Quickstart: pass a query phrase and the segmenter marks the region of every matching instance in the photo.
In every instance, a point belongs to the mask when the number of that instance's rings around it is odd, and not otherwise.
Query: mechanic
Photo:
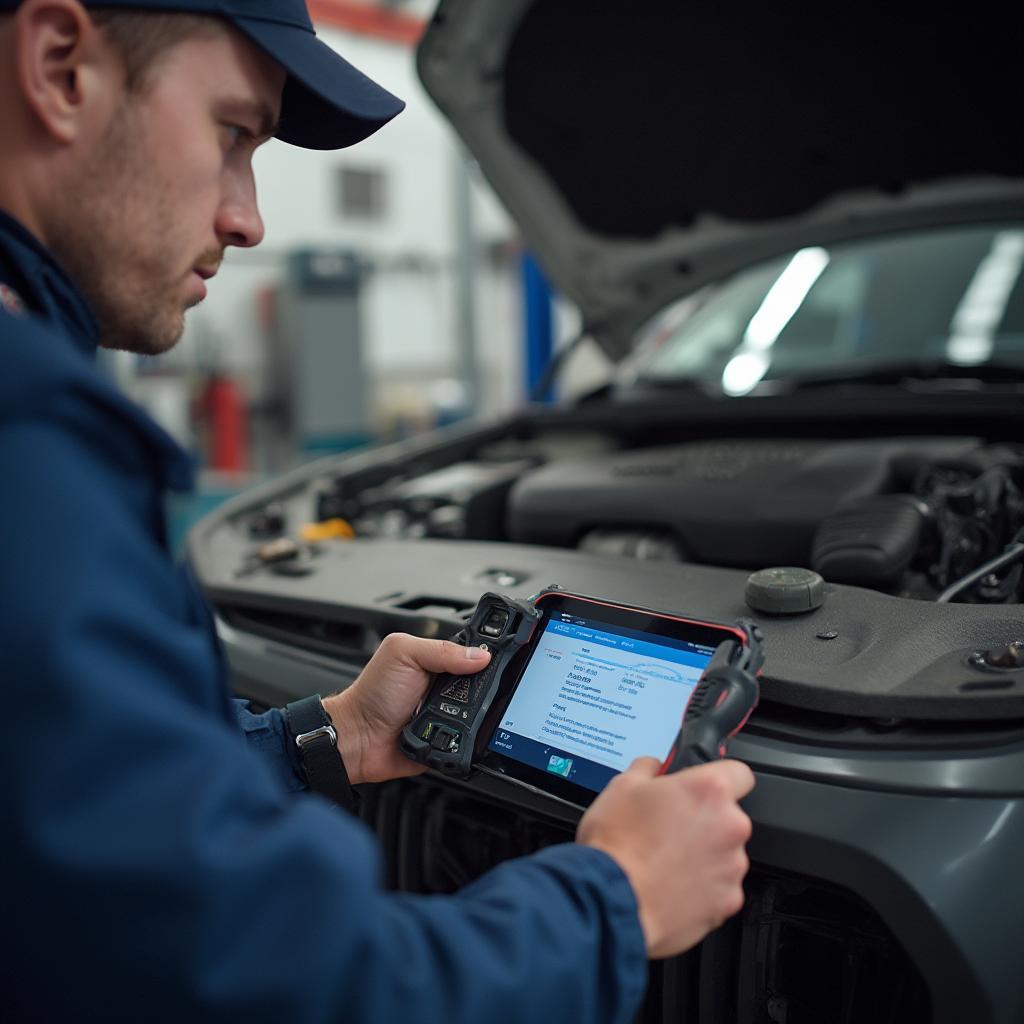
[[[750,822],[736,803],[754,784],[748,767],[730,760],[659,778],[655,759],[641,759],[614,780],[582,819],[576,840],[502,866],[451,898],[383,892],[375,837],[357,818],[305,789],[304,766],[282,711],[258,715],[232,701],[210,613],[193,582],[169,555],[161,509],[164,490],[190,486],[187,455],[95,369],[98,345],[152,355],[173,346],[229,246],[254,247],[262,237],[251,166],[254,149],[273,135],[308,148],[337,149],[367,136],[396,115],[403,105],[315,39],[303,0],[172,0],[84,6],[77,0],[0,0],[0,477],[1,481],[0,671],[5,709],[1,760],[8,967],[4,996],[6,1020],[321,1021],[629,1021],[640,1005],[648,960],[688,949],[740,907]],[[323,702],[337,730],[338,787],[399,777],[419,770],[397,752],[396,740],[435,671],[476,672],[488,658],[449,642],[389,636],[351,687]]]

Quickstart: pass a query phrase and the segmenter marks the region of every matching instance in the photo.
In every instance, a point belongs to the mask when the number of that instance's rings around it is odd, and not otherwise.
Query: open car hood
[[[419,73],[428,91],[464,140],[556,286],[580,307],[586,327],[613,360],[629,352],[638,327],[667,303],[740,267],[811,244],[823,245],[883,231],[1024,217],[1024,137],[1020,108],[1019,61],[1024,48],[1024,9],[983,0],[971,7],[828,5],[668,4],[653,0],[597,5],[591,0],[442,0],[418,50]]]

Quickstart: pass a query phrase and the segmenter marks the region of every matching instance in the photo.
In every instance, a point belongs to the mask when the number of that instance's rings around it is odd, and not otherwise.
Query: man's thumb
[[[656,777],[662,764],[658,759],[650,756],[644,756],[636,759],[626,768],[626,773],[633,775],[639,775],[645,777]]]

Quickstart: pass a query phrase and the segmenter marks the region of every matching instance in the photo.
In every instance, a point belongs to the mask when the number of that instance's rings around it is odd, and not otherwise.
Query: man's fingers
[[[390,634],[381,645],[381,651],[392,654],[405,662],[430,673],[448,672],[455,674],[465,674],[479,671],[488,664],[490,653],[478,647],[467,647],[445,640],[432,640],[415,637],[407,634]]]
[[[755,787],[756,779],[751,769],[745,763],[732,759],[725,759],[720,763],[729,774],[732,795],[738,800],[749,794]]]
[[[688,785],[706,786],[708,790],[717,791],[721,794],[738,801],[752,791],[756,781],[753,773],[747,765],[737,760],[726,759],[685,769],[677,775],[681,778],[686,777]]]
[[[436,642],[424,641],[435,646],[437,657],[436,668],[427,667],[428,671],[437,672],[445,671],[457,674],[471,673],[479,671],[487,665],[491,657],[490,651],[478,646],[465,646],[445,640]]]
[[[653,778],[658,774],[661,764],[656,758],[650,756],[638,757],[629,765],[624,774],[634,775]]]

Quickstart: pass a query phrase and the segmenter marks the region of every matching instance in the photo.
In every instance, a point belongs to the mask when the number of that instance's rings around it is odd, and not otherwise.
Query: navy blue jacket
[[[362,823],[309,794],[292,792],[301,785],[286,751],[279,712],[259,717],[233,706],[209,612],[197,591],[168,555],[162,506],[163,490],[190,486],[189,460],[170,438],[109,385],[93,365],[98,329],[84,300],[45,250],[13,220],[0,213],[0,681],[3,703],[0,778],[4,891],[2,913],[8,961],[0,1004],[7,1020],[315,1022],[624,1022],[633,1018],[647,979],[634,895],[619,868],[604,854],[569,843],[502,866],[454,897],[420,897],[382,892],[376,840]]]

